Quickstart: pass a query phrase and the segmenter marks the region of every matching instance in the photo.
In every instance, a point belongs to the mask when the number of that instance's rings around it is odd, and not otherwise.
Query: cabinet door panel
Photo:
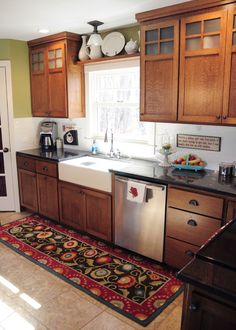
[[[224,88],[224,67],[226,24],[226,9],[220,11],[187,17],[181,19],[181,34],[180,57],[179,109],[178,120],[185,122],[208,123],[220,124],[222,120],[223,92]]]
[[[58,198],[58,194],[57,179],[55,178],[39,174],[37,174],[38,197],[39,209],[39,213],[50,218],[58,221],[59,219]]]
[[[35,173],[21,169],[19,169],[18,172],[19,183],[20,195],[20,200],[21,206],[33,211],[38,212],[38,207],[37,190],[37,186],[36,173]]]
[[[59,186],[60,216],[60,220],[61,222],[70,226],[76,229],[84,231],[85,229],[85,194],[83,190],[78,186],[69,183],[59,182]]]
[[[96,192],[91,190],[86,190],[86,231],[91,234],[97,237],[107,240],[111,240],[111,197],[105,194]]]
[[[225,88],[224,97],[223,120],[223,124],[236,124],[236,7],[233,7],[229,12],[227,28],[227,37],[226,50],[225,73],[225,77],[224,84]]]
[[[176,19],[171,21],[146,25],[141,27],[141,109],[141,120],[154,121],[176,121],[177,115],[177,104],[178,82],[178,61],[179,39],[179,23]]]

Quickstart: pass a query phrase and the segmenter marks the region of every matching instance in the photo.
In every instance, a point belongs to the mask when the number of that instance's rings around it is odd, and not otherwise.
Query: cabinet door
[[[224,124],[236,124],[236,7],[232,7],[229,13],[227,25],[227,33],[226,56],[225,79],[224,87],[225,85],[225,95],[223,111],[223,115],[222,119]]]
[[[63,182],[59,182],[59,188],[60,220],[61,222],[70,226],[76,229],[84,231],[85,229],[85,194],[83,190],[79,186],[68,183]]]
[[[183,329],[199,330],[206,329],[223,330],[221,329],[234,330],[236,327],[236,320],[235,316],[236,312],[236,309],[225,304],[207,297],[201,295],[193,291],[191,299],[187,306],[189,310],[185,326],[184,325]]]
[[[216,12],[194,16],[183,18],[181,22],[180,57],[180,76],[179,111],[178,120],[185,122],[206,123],[221,124],[221,115],[223,103],[224,75],[225,40],[226,22],[226,11],[222,10]]]
[[[38,197],[39,211],[39,213],[50,218],[59,221],[58,196],[57,179],[52,177],[47,176],[45,175],[37,174]]]
[[[145,25],[141,26],[141,116],[141,120],[152,121],[176,121],[177,117],[177,105],[178,83],[178,63],[179,41],[179,22],[175,20],[152,25]]]
[[[65,55],[65,46],[64,42],[58,42],[56,43],[52,43],[47,49],[47,58],[48,80],[48,87],[49,107],[50,117],[67,117],[67,96],[66,78]]]
[[[48,90],[47,75],[45,61],[45,48],[39,48],[35,49],[30,49],[30,60],[31,82],[31,90],[32,110],[33,116],[48,116]]]
[[[226,222],[232,221],[231,220],[236,218],[236,201],[228,201],[227,206]]]
[[[28,171],[19,168],[18,173],[19,182],[20,198],[20,205],[32,211],[38,212],[38,207],[37,190],[37,186],[36,173]]]
[[[97,237],[107,240],[111,241],[111,197],[108,195],[90,190],[86,190],[86,231],[91,234]]]

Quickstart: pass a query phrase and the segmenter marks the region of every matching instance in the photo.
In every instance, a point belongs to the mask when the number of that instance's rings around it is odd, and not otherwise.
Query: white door
[[[13,152],[11,137],[10,130],[9,121],[13,126],[13,120],[11,96],[10,66],[10,62],[9,64],[8,61],[0,61],[0,211],[14,211],[17,209],[16,202],[16,193],[15,188],[17,179],[16,178],[15,155]]]

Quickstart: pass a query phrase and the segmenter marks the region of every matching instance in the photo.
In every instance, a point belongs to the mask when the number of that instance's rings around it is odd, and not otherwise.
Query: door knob
[[[9,149],[5,147],[3,150],[4,153],[6,153],[10,150]]]

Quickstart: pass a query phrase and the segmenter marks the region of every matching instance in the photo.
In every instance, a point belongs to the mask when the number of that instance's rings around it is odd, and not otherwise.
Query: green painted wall
[[[2,39],[0,42],[0,60],[10,60],[11,64],[12,81],[13,99],[13,107],[14,117],[32,117],[31,110],[30,87],[29,65],[28,52],[28,47],[26,42],[22,41],[14,40]]]

